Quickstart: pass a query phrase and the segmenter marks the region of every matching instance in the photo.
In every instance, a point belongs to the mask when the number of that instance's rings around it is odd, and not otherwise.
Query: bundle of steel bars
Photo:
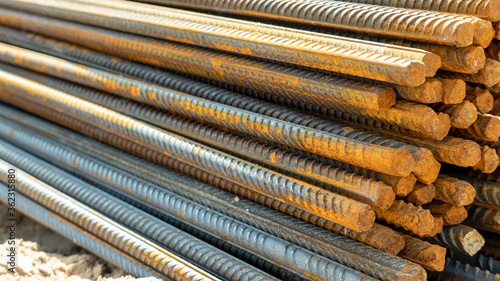
[[[146,1],[54,0],[0,0],[0,186],[5,190],[15,189],[19,210],[135,276],[153,276],[167,280],[500,280],[500,24],[500,0],[340,0],[150,0]],[[0,201],[7,203],[7,192],[0,192]],[[8,180],[15,170],[15,184]]]

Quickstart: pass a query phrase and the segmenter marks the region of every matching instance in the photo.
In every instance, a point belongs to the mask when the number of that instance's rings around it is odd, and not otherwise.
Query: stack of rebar
[[[2,185],[9,185],[8,170],[15,170],[18,207],[23,212],[134,275],[177,280],[375,280],[500,280],[500,83],[500,1],[496,0],[370,0],[325,1],[321,0],[151,0],[142,2],[85,0],[0,0],[0,119],[0,169]],[[7,193],[0,195],[2,201],[7,202]]]

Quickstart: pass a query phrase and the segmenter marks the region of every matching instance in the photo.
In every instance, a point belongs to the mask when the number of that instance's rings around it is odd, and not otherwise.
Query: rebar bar
[[[234,84],[253,89],[287,97],[291,97],[300,101],[330,107],[343,106],[342,102],[354,102],[360,107],[375,106],[377,110],[390,107],[394,101],[395,91],[390,87],[358,82],[353,80],[314,72],[295,67],[239,56],[152,38],[53,19],[8,9],[0,8],[0,23],[11,27],[26,28],[45,35],[72,42],[86,47],[144,63]],[[25,26],[25,22],[31,22],[30,26]],[[8,17],[12,20],[2,21]],[[23,26],[15,25],[22,22]]]
[[[455,250],[448,251],[447,257],[448,256],[454,260],[458,260],[463,263],[468,264],[473,267],[478,267],[482,270],[486,271],[487,270],[494,274],[500,274],[500,261],[494,259],[490,257],[486,257],[480,254],[472,256],[467,255]]]
[[[137,235],[131,231],[124,228],[106,217],[98,215],[91,209],[68,196],[56,190],[44,183],[36,179],[14,166],[0,159],[0,168],[1,181],[6,184],[8,183],[7,177],[9,168],[16,170],[16,190],[32,200],[54,212],[96,236],[100,238],[146,264],[170,278],[177,280],[220,280],[194,264],[177,255],[146,239]]]
[[[412,171],[414,164],[413,157],[404,149],[393,149],[350,139],[341,136],[326,133],[290,123],[224,105],[149,84],[144,82],[62,60],[53,58],[36,53],[26,51],[13,47],[5,47],[5,60],[12,63],[19,62],[30,63],[33,70],[43,70],[54,75],[90,86],[157,107],[174,112],[191,119],[199,119],[212,124],[219,125],[270,140],[279,142],[363,167],[379,170],[383,168],[385,172],[393,170],[395,175],[406,176]],[[378,150],[388,150],[391,155],[377,156]],[[356,155],[341,152],[337,149],[352,149]],[[336,150],[330,149],[335,145],[340,145]],[[323,145],[317,146],[316,139]],[[361,164],[362,160],[367,162]]]
[[[27,100],[22,100],[18,105],[53,121],[126,151],[163,166],[194,177],[223,189],[254,201],[289,215],[366,244],[394,255],[398,253],[404,245],[404,240],[392,229],[376,224],[368,231],[357,232],[283,203],[213,175],[169,157],[162,153],[144,147],[136,143],[97,128],[57,112],[46,109]],[[101,160],[112,165],[119,163],[123,164],[128,163],[128,171],[139,177],[148,180],[154,179],[165,172],[152,172],[145,175],[144,171],[134,172],[140,159],[133,158],[128,162],[123,162],[131,156],[113,148],[106,155],[93,148],[98,147],[107,152],[110,148],[96,142],[91,142],[87,144],[81,136],[66,137],[73,133],[66,130],[51,136],[73,144],[72,147],[82,147],[85,143],[85,148],[92,151],[93,155],[99,155]],[[38,119],[33,119],[23,113],[22,118],[16,118],[17,123],[21,120],[30,120],[22,124],[35,130],[39,127],[46,128],[41,133],[53,132],[57,130],[52,126],[48,127]],[[8,107],[3,106],[0,112],[5,119],[13,116],[19,116],[20,113],[12,110]],[[167,188],[163,183],[169,182],[169,176],[160,178],[154,183]],[[150,163],[142,161],[141,167],[150,167]],[[33,128],[31,124],[38,124]],[[243,217],[249,217],[246,213]],[[200,197],[195,196],[193,200]]]
[[[471,280],[475,280],[496,281],[500,280],[500,274],[493,274],[488,271],[484,271],[466,264],[462,264],[461,262],[447,258],[445,266],[444,271],[439,273],[437,272],[430,273],[429,277],[433,280],[442,281],[452,281]]]
[[[467,216],[467,212],[464,206],[460,206],[462,207],[455,206],[451,204],[436,200],[428,204],[424,205],[423,208],[430,210],[433,216],[443,218],[444,225],[450,226],[451,225],[456,225],[461,223],[465,220]]]
[[[473,203],[474,199],[476,195],[476,192],[473,186],[467,182],[456,178],[441,174],[434,183],[434,185],[436,188],[436,199],[444,202],[452,204],[456,206],[465,206]]]
[[[482,89],[478,87],[475,87],[467,86],[466,91],[466,97],[465,99],[473,103],[476,107],[479,112],[485,114],[491,111],[493,108],[494,99],[492,95],[488,89]]]
[[[442,112],[450,115],[451,121],[451,125],[452,127],[465,129],[472,125],[476,121],[477,117],[477,108],[472,102],[468,101],[463,102],[458,104],[445,105],[447,104],[436,104],[431,107],[437,112]]]
[[[136,3],[116,1],[112,2],[74,1],[59,1],[36,1],[0,2],[9,7],[36,13],[45,9],[50,9],[52,17],[79,22],[142,35],[242,54],[291,63],[299,65],[374,79],[398,84],[415,86],[424,82],[425,72],[425,67],[421,62],[402,58],[344,48],[340,48],[333,45],[290,38],[286,33],[276,36],[264,28],[242,21],[238,24],[233,24],[230,20],[225,22],[223,17],[208,18],[200,13],[187,13],[180,10],[164,8],[151,8],[155,6]]]
[[[413,191],[409,193],[405,199],[406,202],[411,203],[417,206],[423,205],[431,202],[434,198],[436,193],[435,188],[433,184],[429,184],[417,183]]]
[[[369,272],[378,277],[387,276],[389,271],[394,272],[397,280],[407,275],[421,274],[406,265],[396,270],[395,263],[389,255],[371,249],[349,239],[341,237],[299,221],[275,212],[242,199],[235,201],[234,196],[191,180],[183,179],[173,173],[147,162],[108,148],[108,161],[118,164],[119,168],[127,167],[127,170],[133,172],[157,183],[167,190],[171,190],[190,198],[211,208],[219,210],[229,215],[282,237],[296,242],[331,258],[339,259],[344,263]],[[69,167],[88,177],[94,175],[92,171],[98,167],[101,172],[93,179],[100,178],[101,184],[111,184],[106,178],[120,172],[113,168],[82,154],[78,154],[61,144],[57,145],[42,137],[34,134],[30,136],[28,131],[18,127],[14,136],[23,147],[33,149],[36,153],[55,161],[63,167]],[[380,271],[368,265],[374,261],[379,265],[385,264],[388,270]],[[85,146],[85,150],[93,146],[92,156],[98,152],[97,145],[91,142]],[[141,169],[137,169],[137,163],[141,163]],[[116,187],[115,191],[124,189]],[[7,126],[12,122],[4,122]],[[128,177],[124,173],[121,177]],[[1,134],[6,138],[6,134]]]
[[[495,171],[498,167],[500,163],[500,160],[498,155],[497,150],[493,149],[486,145],[482,145],[484,146],[481,146],[481,160],[474,167],[473,165],[473,169],[477,170],[481,170],[481,172],[486,173],[491,173]]]
[[[474,228],[459,224],[459,225],[450,226],[446,226],[442,229],[441,233],[435,236],[431,237],[424,238],[426,240],[450,249],[456,250],[471,256],[475,255],[483,246],[485,243],[484,239]]]
[[[83,162],[78,166],[86,170],[85,176],[105,186],[129,195],[166,212],[173,217],[213,234],[224,240],[228,241],[284,267],[293,272],[306,278],[311,278],[315,280],[330,280],[334,278],[349,280],[375,280],[366,275],[334,262],[288,242],[226,216],[208,208],[176,195],[159,187],[146,182],[96,161],[90,162],[88,158],[80,158]]]
[[[468,214],[468,216],[464,223],[465,224],[472,227],[485,230],[491,232],[500,233],[500,210],[495,210],[486,208],[479,206],[471,205],[466,207]]]
[[[154,217],[131,206],[85,182],[39,159],[0,139],[0,158],[62,192],[74,198],[93,209],[131,229],[136,231],[203,267],[229,280],[278,280],[261,271],[225,253]]]
[[[484,179],[471,177],[463,174],[458,173],[454,173],[453,176],[466,181],[472,185],[476,191],[475,201],[485,205],[492,209],[500,209],[500,184],[493,181]]]
[[[347,2],[351,2],[375,5],[391,6],[400,8],[417,9],[450,13],[463,14],[485,19],[494,22],[500,20],[500,6],[498,2],[493,0],[463,0],[459,1],[449,0],[434,0],[430,1],[414,0],[403,0],[343,0]],[[156,2],[160,2],[160,0],[156,0]]]
[[[494,86],[500,82],[500,62],[489,58],[486,58],[485,62],[484,67],[474,74],[467,74],[454,72],[444,71],[438,71],[437,76],[450,79],[461,79],[465,81],[475,83],[482,84],[488,87]]]
[[[436,77],[432,79],[434,79],[435,79],[441,82],[443,87],[443,103],[449,105],[462,103],[465,98],[466,94],[466,84],[463,80],[459,79],[448,79]]]
[[[403,234],[403,236],[405,239],[405,247],[399,255],[404,257],[421,265],[425,268],[430,271],[443,271],[445,264],[446,252],[446,248],[431,244],[409,235]]]
[[[478,114],[476,121],[467,129],[451,129],[450,134],[467,138],[478,141],[497,142],[500,136],[500,117],[487,114]]]
[[[384,211],[374,209],[377,214],[377,218],[385,221],[388,223],[412,232],[417,235],[422,236],[428,234],[432,229],[434,225],[434,220],[432,215],[430,211],[424,209],[419,206],[414,206],[412,203],[408,204],[401,200],[396,200],[393,204],[388,210]]]
[[[52,212],[28,199],[23,194],[16,194],[17,211],[50,229],[57,233],[93,254],[103,259],[130,274],[137,277],[155,277],[161,280],[168,280],[166,276],[160,273],[123,252],[107,243],[98,237],[86,231],[53,212]],[[2,192],[0,196],[0,200],[4,205],[8,205],[8,196],[6,192]],[[0,190],[7,190],[7,185],[1,183]]]
[[[275,0],[258,1],[252,0],[241,0],[229,2],[217,1],[218,0],[208,1],[193,0],[187,1],[170,0],[162,1],[154,0],[155,3],[161,3],[186,8],[202,9],[248,16],[253,16],[272,19],[304,23],[328,27],[389,36],[400,36],[422,41],[461,46],[467,46],[472,44],[473,30],[473,25],[459,17],[438,13],[359,4],[346,3],[335,1],[310,1],[304,2],[291,0],[286,2]],[[408,24],[400,24],[404,17]],[[316,10],[324,10],[324,13],[317,13]]]

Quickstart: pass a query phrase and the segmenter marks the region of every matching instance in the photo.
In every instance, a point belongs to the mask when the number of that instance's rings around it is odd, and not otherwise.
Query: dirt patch
[[[125,272],[86,251],[65,238],[45,227],[18,213],[16,236],[16,250],[17,258],[16,273],[13,274],[7,271],[6,257],[10,246],[7,244],[8,236],[7,225],[6,221],[7,217],[6,206],[0,204],[0,254],[2,258],[0,260],[0,280],[7,281],[38,281],[57,280],[80,281],[86,280],[111,281],[122,281],[126,280],[145,281],[160,281],[156,278],[137,278],[130,276]]]

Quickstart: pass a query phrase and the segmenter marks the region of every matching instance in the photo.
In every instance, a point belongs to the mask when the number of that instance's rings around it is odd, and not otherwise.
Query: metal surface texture
[[[458,251],[466,254],[470,256],[474,255],[484,246],[485,242],[484,238],[477,232],[474,228],[458,224],[460,225],[448,226],[444,226],[440,234],[432,237],[428,237],[424,238],[426,240],[435,244],[437,244],[452,250]]]
[[[3,61],[25,65],[30,65],[30,69],[42,71],[105,91],[141,102],[176,113],[191,119],[199,119],[212,124],[224,126],[229,129],[251,134],[268,140],[275,141],[356,165],[376,170],[385,169],[384,171],[399,176],[407,176],[413,168],[414,164],[413,158],[405,149],[385,147],[378,145],[354,140],[350,138],[319,131],[258,114],[206,100],[118,75],[36,53],[4,45]],[[337,132],[342,132],[342,128],[339,124]]]
[[[452,250],[448,252],[448,256],[452,259],[457,260],[465,264],[469,264],[472,267],[478,267],[482,270],[486,271],[487,270],[494,274],[500,274],[500,261],[494,259],[490,257],[482,256],[484,255],[479,254],[472,256],[467,255],[457,251]]]
[[[13,90],[18,87],[15,91],[30,99],[42,101],[53,108],[61,108],[86,122],[99,126],[102,126],[115,133],[125,135],[137,141],[168,154],[173,157],[211,171],[220,176],[229,178],[243,185],[268,194],[274,194],[274,198],[302,208],[327,219],[335,221],[356,230],[367,230],[373,225],[374,215],[369,206],[340,195],[335,194],[320,188],[264,168],[179,136],[160,129],[105,108],[42,85],[5,72],[1,72],[6,80],[0,83],[3,88]],[[8,96],[7,92],[0,92],[1,96]],[[13,83],[16,79],[20,83]]]
[[[25,29],[115,55],[128,59],[174,70],[234,84],[277,95],[293,98],[301,101],[329,107],[341,106],[345,103],[355,104],[356,106],[365,107],[369,105],[377,106],[378,110],[389,107],[394,101],[395,93],[393,89],[389,87],[359,82],[353,80],[315,72],[292,66],[286,66],[262,60],[258,60],[167,41],[74,23],[45,17],[4,8],[0,8],[0,24]]]
[[[154,207],[161,209],[173,217],[213,234],[222,240],[229,241],[274,263],[283,266],[301,276],[315,280],[329,280],[336,278],[342,280],[376,280],[366,275],[337,263],[276,237],[224,215],[172,193],[164,189],[122,172],[117,169],[86,157],[79,157],[79,159],[72,158],[73,162],[79,160],[80,173],[89,178],[105,186],[128,195]],[[56,151],[50,151],[59,155],[64,153],[56,147]]]
[[[390,256],[364,246],[344,237],[336,235],[283,215],[242,199],[235,201],[234,196],[205,185],[201,185],[192,180],[183,179],[169,171],[124,153],[88,140],[80,140],[81,151],[97,156],[134,174],[205,205],[214,208],[240,220],[299,244],[310,249],[381,278],[396,278],[393,280],[419,280],[422,273],[413,266]],[[80,174],[87,176],[92,175],[92,169],[104,164],[97,162],[89,157],[75,152],[63,145],[59,146],[41,137],[31,136],[20,127],[15,129],[15,139],[19,140],[19,144],[28,149],[32,149],[38,154],[52,159],[62,166],[69,167]],[[56,131],[47,128],[42,131],[57,133]],[[75,135],[71,138],[65,137],[66,141],[75,140]],[[106,178],[106,174],[101,174],[99,178]],[[386,268],[380,271],[376,268],[381,267]],[[11,122],[5,122],[6,126]],[[6,138],[6,134],[1,134]],[[139,163],[141,168],[137,168]]]
[[[500,210],[494,210],[474,205],[470,205],[466,207],[468,213],[468,217],[463,223],[472,227],[496,233],[500,233]]]
[[[415,206],[410,203],[406,203],[401,200],[396,200],[393,204],[388,210],[384,211],[379,210],[375,209],[377,214],[377,218],[382,220],[388,223],[412,232],[417,235],[422,236],[427,234],[431,232],[434,226],[434,220],[429,210],[426,210],[419,206]]]
[[[205,268],[228,280],[278,280],[211,246],[156,218],[133,207],[85,182],[18,148],[0,139],[0,158],[9,163],[21,169],[29,174],[95,210],[100,213],[145,236]]]
[[[155,277],[161,280],[171,280],[164,275],[152,269],[124,252],[120,251],[96,236],[93,235],[53,212],[32,201],[21,194],[16,194],[16,203],[18,203],[17,210],[26,216],[52,230],[57,233],[93,254],[103,259],[128,273],[138,277]],[[3,192],[0,196],[0,200],[4,205],[8,205],[8,201],[7,193]],[[8,186],[2,183],[0,186],[0,190],[6,190]]]
[[[459,17],[434,12],[418,11],[359,4],[354,4],[336,1],[328,1],[313,0],[305,2],[296,0],[283,1],[275,0],[241,0],[228,2],[217,0],[208,1],[196,0],[185,1],[175,0],[148,0],[151,2],[186,8],[202,9],[278,20],[282,20],[348,30],[388,36],[402,36],[420,41],[433,42],[450,45],[465,46],[472,44],[473,30],[473,25]],[[402,19],[405,19],[406,24],[401,24]],[[318,10],[325,11],[320,13]]]
[[[448,258],[447,257],[445,266],[444,271],[439,273],[435,272],[429,274],[430,278],[437,281],[451,281],[474,280],[496,281],[500,280],[500,274],[493,274],[488,271],[484,271],[476,267],[471,266],[467,264],[464,264],[459,261]]]
[[[116,147],[163,166],[200,179],[208,183],[215,185],[220,188],[231,192],[292,216],[363,243],[392,254],[395,255],[402,249],[404,242],[401,236],[391,229],[375,223],[370,230],[362,232],[357,232],[294,207],[265,196],[246,188],[169,157],[162,153],[144,147],[136,143],[97,128],[55,111],[50,110],[26,100],[12,100],[17,105],[57,123],[80,132]],[[75,147],[82,146],[82,138],[77,136],[76,144],[73,136],[73,141],[64,138],[65,141],[69,141]],[[101,155],[101,159],[112,165],[119,162],[123,162],[112,157],[110,161],[103,158],[109,159]],[[14,116],[18,116],[19,112],[15,113],[7,107],[3,107],[3,112],[8,112]],[[122,158],[126,158],[127,154],[120,153],[117,149],[112,152],[121,155]],[[85,146],[95,154],[100,152],[97,150],[93,150],[91,145]],[[45,127],[35,119],[30,118],[31,122],[36,123],[41,127]],[[44,133],[54,130],[53,127],[47,129]],[[72,132],[65,131],[62,135],[69,134]],[[60,140],[61,133],[55,137]],[[154,174],[150,174],[150,178],[155,178]],[[7,119],[10,115],[2,115]],[[130,167],[137,167],[133,163]],[[140,171],[136,176],[141,176]],[[25,114],[23,118],[29,118]],[[135,169],[129,169],[131,173]],[[22,123],[27,126],[31,124]],[[23,119],[16,119],[17,122]],[[94,147],[99,145],[94,143]]]
[[[97,214],[86,206],[63,194],[12,165],[0,159],[0,176],[3,183],[7,184],[7,171],[12,168],[16,170],[16,175],[17,183],[16,190],[32,200],[54,212],[110,244],[120,249],[165,275],[169,278],[176,280],[221,280],[210,274],[193,264],[152,242],[122,227],[111,220]]]
[[[492,21],[496,21],[500,20],[500,5],[498,1],[492,0],[430,0],[422,1],[424,0],[343,0],[346,2],[350,2],[375,5],[391,6],[401,8],[417,9],[442,12],[460,14],[468,15],[477,17]]]
[[[244,159],[257,161],[271,169],[275,169],[286,174],[319,186],[331,191],[384,210],[390,207],[395,197],[391,187],[380,182],[303,157],[249,140],[242,137],[172,115],[165,112],[148,107],[117,97],[52,78],[16,69],[0,63],[0,67],[5,70],[11,71],[28,79],[33,80],[72,94],[78,97],[168,130],[231,153]]]
[[[422,83],[425,78],[425,67],[421,62],[403,58],[339,47],[331,44],[320,43],[321,39],[311,40],[302,40],[293,38],[309,36],[301,34],[293,34],[293,30],[289,30],[291,36],[284,32],[277,36],[263,27],[243,21],[234,24],[231,20],[224,21],[223,17],[208,17],[199,13],[187,13],[180,10],[156,7],[148,5],[124,1],[103,2],[99,1],[72,1],[57,0],[53,1],[0,1],[1,5],[36,13],[50,10],[51,17],[74,21],[142,35],[247,55],[286,62],[329,71],[337,72],[405,85],[415,86]],[[316,36],[320,38],[320,34],[310,34],[309,37]]]

